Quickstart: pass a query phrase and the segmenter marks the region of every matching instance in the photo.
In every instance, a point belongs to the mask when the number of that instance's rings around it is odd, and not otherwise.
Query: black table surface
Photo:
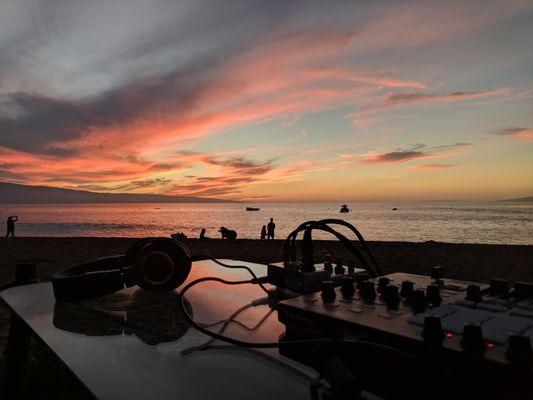
[[[190,327],[181,314],[178,304],[177,293],[153,294],[134,287],[94,300],[89,300],[78,303],[56,303],[50,282],[9,288],[0,293],[3,300],[60,359],[92,394],[101,399],[310,399],[309,384],[317,377],[314,371],[280,355],[276,349],[260,351],[238,347],[216,341]],[[190,290],[186,295],[196,321],[211,325],[210,330],[217,331],[223,327],[223,321],[240,308],[254,300],[265,298],[265,293],[256,285],[229,286],[214,282],[206,282]],[[285,328],[266,304],[245,309],[224,329],[224,334],[248,341],[277,341]],[[248,271],[224,268],[211,261],[194,262],[188,281],[205,276],[215,276],[230,280],[250,279]],[[259,276],[266,275],[266,266],[234,260],[222,260],[229,264],[249,266]]]

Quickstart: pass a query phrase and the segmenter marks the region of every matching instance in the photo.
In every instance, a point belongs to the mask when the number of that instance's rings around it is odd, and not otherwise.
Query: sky
[[[106,192],[154,193],[211,197],[249,201],[305,201],[492,200],[533,195],[533,1],[284,1],[60,0],[3,0],[0,4],[0,181]]]

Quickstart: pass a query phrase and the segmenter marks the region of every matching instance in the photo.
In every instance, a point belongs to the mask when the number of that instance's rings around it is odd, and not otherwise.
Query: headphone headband
[[[133,244],[125,255],[103,258],[90,262],[67,268],[56,273],[52,277],[52,282],[55,298],[59,301],[75,301],[103,296],[137,284],[144,289],[156,292],[172,290],[184,282],[190,272],[191,264],[191,255],[186,246],[174,240],[166,238],[145,238]]]

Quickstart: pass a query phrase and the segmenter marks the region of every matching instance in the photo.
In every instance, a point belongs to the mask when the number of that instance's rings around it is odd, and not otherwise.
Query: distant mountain
[[[110,193],[100,193],[87,191],[66,189],[41,186],[31,186],[0,182],[0,203],[30,203],[34,204],[43,203],[136,203],[226,203],[234,201],[211,198],[207,198],[187,196],[176,196],[152,194]]]
[[[533,202],[533,196],[529,196],[529,197],[516,198],[512,199],[500,200],[497,202]]]

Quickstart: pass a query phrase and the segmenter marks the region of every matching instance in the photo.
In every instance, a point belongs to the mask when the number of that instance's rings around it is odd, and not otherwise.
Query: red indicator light
[[[454,335],[452,333],[448,332],[447,334],[446,332],[446,337],[449,338],[450,338]]]
[[[494,347],[494,344],[490,342],[488,343],[487,344],[487,348],[491,349],[492,348]]]

